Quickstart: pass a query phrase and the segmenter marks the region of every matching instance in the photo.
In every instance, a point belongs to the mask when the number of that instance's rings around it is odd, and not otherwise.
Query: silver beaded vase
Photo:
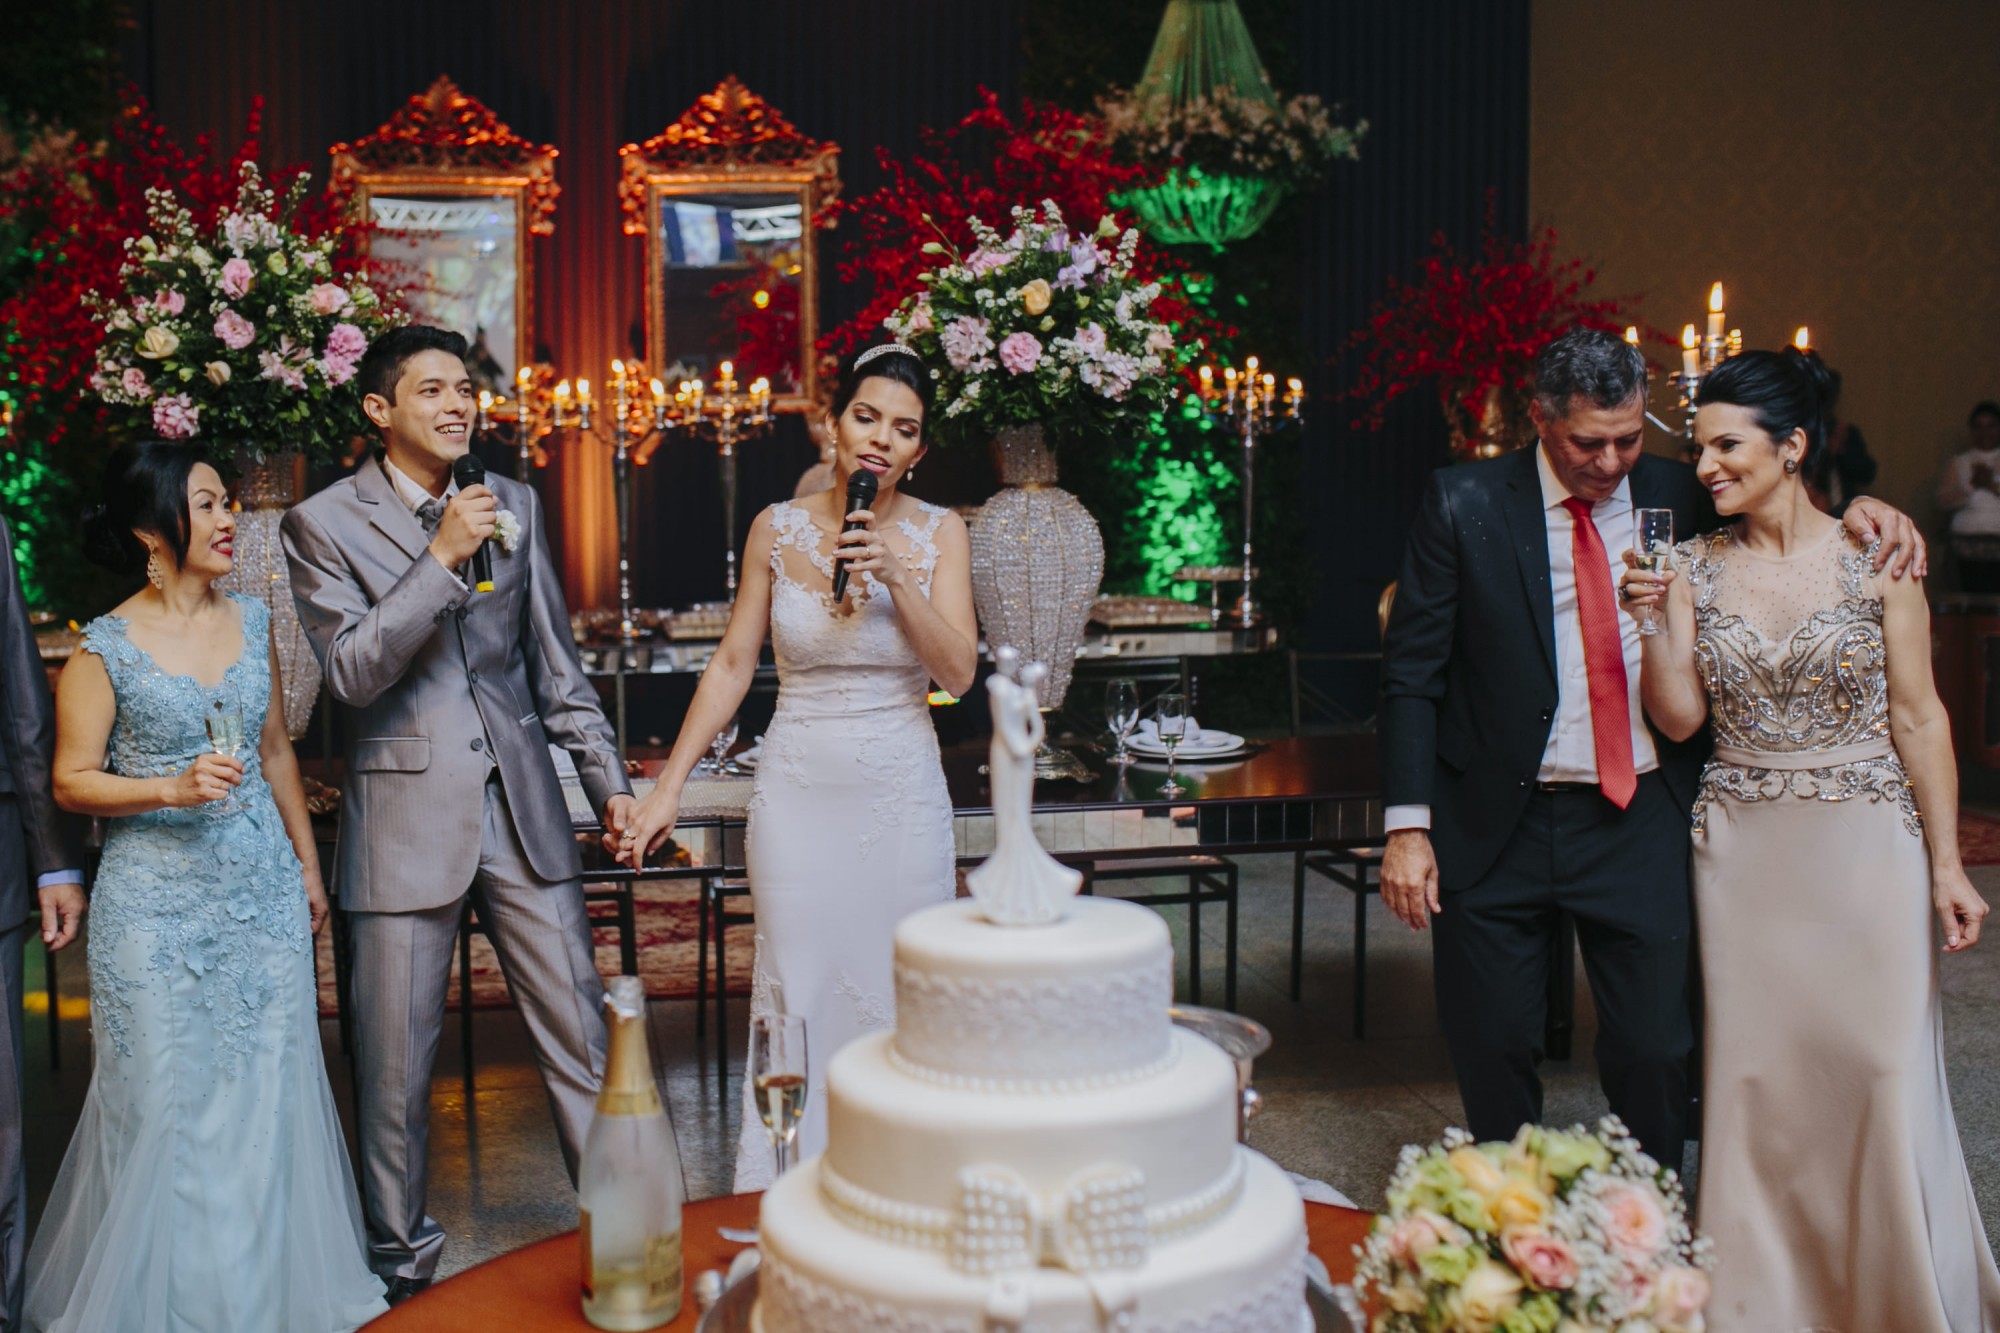
[[[1058,467],[1040,425],[1004,428],[997,432],[992,446],[1003,489],[983,504],[970,527],[971,573],[977,613],[988,644],[1014,646],[1025,661],[1045,663],[1048,668],[1039,703],[1046,710],[1062,706],[1103,571],[1104,551],[1098,524],[1078,499],[1054,485]]]
[[[305,734],[319,693],[322,671],[298,618],[278,529],[286,510],[297,501],[298,454],[292,450],[268,454],[261,462],[246,452],[239,454],[236,498],[242,508],[237,517],[233,569],[218,586],[263,601],[269,608],[280,671],[284,717],[287,732],[295,741]]]

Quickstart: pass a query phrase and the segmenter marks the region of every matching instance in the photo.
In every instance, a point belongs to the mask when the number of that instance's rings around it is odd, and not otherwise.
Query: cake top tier
[[[1171,1051],[1172,948],[1168,931],[1155,912],[1128,903],[1087,897],[1074,900],[1063,920],[1033,929],[1006,928],[985,919],[978,904],[966,899],[929,908],[906,917],[895,931],[896,1057],[911,1074],[995,1090],[1046,1091],[1131,1078],[1169,1058]]]

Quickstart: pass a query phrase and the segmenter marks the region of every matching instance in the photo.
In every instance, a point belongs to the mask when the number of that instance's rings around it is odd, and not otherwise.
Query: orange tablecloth
[[[580,1314],[580,1255],[575,1231],[522,1248],[461,1273],[402,1305],[367,1326],[370,1333],[487,1333],[499,1328],[515,1333],[592,1329]],[[760,1195],[741,1195],[690,1203],[684,1213],[684,1256],[691,1289],[693,1276],[709,1269],[723,1269],[742,1247],[719,1238],[718,1226],[755,1227]],[[1360,1211],[1309,1202],[1306,1207],[1310,1249],[1324,1262],[1336,1283],[1350,1279],[1354,1268],[1353,1246],[1364,1237],[1373,1215]],[[691,1333],[698,1320],[691,1294],[680,1317],[665,1327],[678,1333]]]

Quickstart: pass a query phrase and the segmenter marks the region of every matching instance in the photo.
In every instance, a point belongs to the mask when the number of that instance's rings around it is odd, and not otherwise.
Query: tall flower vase
[[[291,450],[268,454],[260,461],[247,451],[239,453],[236,497],[242,509],[237,518],[233,569],[220,584],[223,589],[257,598],[268,606],[282,679],[283,712],[287,732],[295,741],[305,734],[320,690],[321,669],[297,616],[279,531],[284,512],[298,500],[299,453]]]
[[[982,506],[970,527],[972,582],[978,616],[989,646],[1013,646],[1026,662],[1044,662],[1049,669],[1041,687],[1040,706],[1045,712],[1062,706],[1103,571],[1104,551],[1098,525],[1079,500],[1054,485],[1058,465],[1039,425],[1000,429],[992,445],[1003,489]],[[1079,758],[1043,744],[1036,754],[1037,777],[1077,778],[1091,775]]]

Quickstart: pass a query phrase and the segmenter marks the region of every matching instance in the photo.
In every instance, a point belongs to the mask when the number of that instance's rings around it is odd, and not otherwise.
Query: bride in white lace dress
[[[834,441],[832,488],[763,510],[750,530],[738,596],[722,644],[705,672],[658,786],[634,810],[621,859],[631,864],[671,832],[689,772],[746,695],[768,630],[781,685],[750,804],[747,861],[757,935],[751,1012],[768,1012],[778,985],[785,1010],[806,1018],[810,1066],[800,1157],[825,1147],[825,1070],[833,1054],[855,1037],[893,1024],[892,933],[901,917],[955,893],[951,812],[926,699],[930,682],[961,696],[974,682],[977,637],[965,526],[954,514],[901,493],[901,485],[925,451],[928,379],[915,355],[892,343],[865,351],[844,369],[830,415]],[[735,1184],[738,1191],[761,1189],[771,1177],[772,1156],[747,1093]],[[860,468],[877,474],[879,489],[871,511],[843,514],[847,478]],[[836,557],[847,557],[850,581],[840,602],[830,593]],[[861,518],[859,530],[841,534],[849,517]]]

